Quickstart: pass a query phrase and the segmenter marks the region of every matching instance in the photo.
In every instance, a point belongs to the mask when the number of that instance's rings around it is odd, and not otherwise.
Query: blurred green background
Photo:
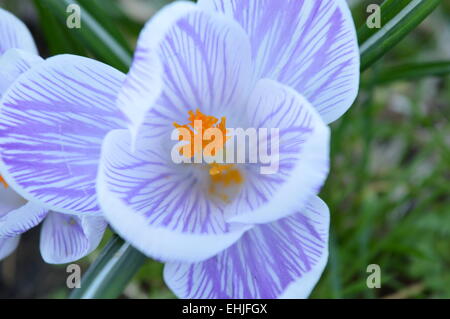
[[[316,298],[450,298],[450,76],[411,78],[405,80],[387,81],[383,75],[397,64],[439,61],[450,61],[450,0],[443,0],[441,6],[388,54],[363,74],[359,97],[348,113],[332,125],[332,141],[331,172],[321,195],[331,209],[330,259],[325,272],[311,297]],[[38,229],[25,234],[17,252],[0,264],[0,297],[15,298],[65,298],[69,292],[65,287],[66,275],[65,266],[51,266],[42,262],[38,249]],[[95,57],[98,52],[78,38],[75,30],[68,30],[48,6],[48,2],[61,0],[0,0],[0,5],[25,21],[35,37],[42,57],[65,52]],[[83,0],[86,11],[103,24],[116,39],[123,51],[131,54],[139,31],[146,20],[168,1],[158,0]],[[174,298],[162,281],[162,264],[149,260],[124,291],[122,298]],[[369,4],[382,2],[373,0],[350,0],[356,26],[363,24],[367,16],[366,9]],[[366,284],[368,264],[378,264],[381,268],[381,289],[369,289]],[[85,270],[99,251],[79,262]]]

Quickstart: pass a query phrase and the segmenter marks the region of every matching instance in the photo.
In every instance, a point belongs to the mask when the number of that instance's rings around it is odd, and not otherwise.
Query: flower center
[[[187,158],[191,158],[202,152],[206,156],[215,156],[220,149],[221,151],[229,137],[226,136],[227,132],[226,125],[226,118],[222,117],[220,123],[217,118],[210,116],[204,114],[197,109],[195,113],[193,111],[189,111],[188,124],[182,125],[175,123],[174,124],[181,134],[179,140],[188,142],[185,146],[180,147],[180,153]]]
[[[218,197],[224,201],[229,202],[230,193],[225,189],[234,185],[240,185],[243,181],[243,177],[238,169],[236,169],[234,164],[220,164],[214,163],[209,165],[209,173],[211,182],[209,188],[209,192],[213,195]]]
[[[179,130],[180,135],[179,140],[187,143],[179,148],[180,154],[187,158],[191,158],[201,153],[207,157],[213,157],[217,155],[219,151],[224,150],[226,142],[231,136],[227,136],[226,117],[222,117],[220,122],[218,118],[204,114],[197,109],[195,112],[189,111],[188,124],[182,125],[174,122],[174,126]],[[242,184],[244,178],[234,164],[227,163],[225,164],[214,162],[211,164],[207,164],[209,170],[210,182],[209,192],[214,195],[218,196],[225,201],[228,201],[229,196],[222,190],[225,187]]]

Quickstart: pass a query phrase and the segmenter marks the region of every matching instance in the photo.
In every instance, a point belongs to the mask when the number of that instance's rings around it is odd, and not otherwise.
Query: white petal
[[[311,104],[293,89],[272,80],[263,79],[258,82],[253,92],[247,109],[249,121],[254,128],[271,128],[279,129],[279,152],[276,151],[277,139],[269,139],[274,152],[266,160],[270,159],[272,167],[268,169],[269,164],[246,164],[243,187],[238,195],[227,208],[226,213],[229,221],[245,223],[265,223],[279,219],[294,211],[303,207],[311,197],[318,194],[327,176],[329,169],[329,129]],[[262,139],[259,146],[266,142]],[[262,171],[263,166],[269,171]]]
[[[227,298],[239,299],[294,298],[307,298],[321,276],[328,257],[328,246],[329,212],[327,206],[319,198],[314,198],[305,209],[290,216],[272,223],[257,226],[250,230],[234,245],[211,259],[198,263],[191,264],[185,263],[167,263],[164,270],[164,279],[169,288],[180,298],[208,299]]]
[[[47,263],[60,264],[72,262],[81,259],[93,251],[99,244],[103,235],[107,224],[102,217],[92,216],[87,216],[79,217],[74,215],[62,214],[50,212],[43,224],[41,232],[40,245],[41,254],[43,258]]]
[[[20,75],[31,68],[33,66],[45,60],[40,57],[32,53],[18,49],[10,49],[3,54],[0,58],[0,98],[3,94]]]
[[[44,219],[48,212],[48,210],[40,205],[32,202],[29,202],[16,209],[12,210],[0,217],[0,237],[13,237],[21,234],[36,226]]]
[[[25,24],[12,14],[5,10],[0,7],[0,55],[12,48],[22,49],[31,53],[38,54],[34,41],[31,34]]]
[[[25,200],[19,195],[10,187],[9,186],[5,188],[4,185],[0,184],[0,218],[11,211],[16,209],[26,204],[26,200]]]

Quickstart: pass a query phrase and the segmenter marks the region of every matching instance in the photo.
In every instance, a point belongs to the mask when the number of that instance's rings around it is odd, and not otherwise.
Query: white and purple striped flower
[[[103,235],[107,223],[102,217],[94,216],[80,216],[57,213],[53,211],[49,212],[48,208],[32,200],[27,202],[10,187],[1,176],[2,185],[0,185],[0,260],[6,257],[14,251],[18,244],[20,235],[44,220],[41,231],[40,248],[43,259],[50,263],[65,263],[77,260],[85,256],[97,247]],[[0,96],[7,95],[8,90],[21,75],[44,61],[38,54],[34,41],[29,31],[23,23],[7,11],[0,9]],[[29,159],[33,159],[34,155],[31,151],[15,159],[19,161]],[[33,165],[38,168],[40,161],[36,158]],[[1,128],[7,127],[7,123],[0,123]],[[28,174],[25,170],[21,174]]]
[[[1,172],[20,194],[49,208],[68,213],[84,214],[101,209],[115,230],[129,242],[150,257],[166,262],[164,277],[169,287],[181,298],[290,298],[307,297],[319,278],[327,262],[329,215],[328,208],[317,196],[329,170],[329,130],[326,124],[340,117],[351,105],[356,97],[359,81],[359,54],[354,25],[345,0],[200,0],[197,5],[186,2],[177,2],[165,8],[148,22],[139,38],[133,64],[127,76],[98,62],[76,56],[59,56],[46,60],[20,76],[1,100],[0,123]],[[269,175],[260,174],[257,164],[236,164],[232,169],[237,179],[213,175],[206,164],[175,165],[171,157],[173,123],[187,123],[189,111],[198,110],[204,115],[218,119],[226,118],[227,127],[278,128],[280,132],[279,172]],[[228,196],[215,196],[211,189],[223,191]],[[112,101],[118,90],[119,94],[115,105]]]

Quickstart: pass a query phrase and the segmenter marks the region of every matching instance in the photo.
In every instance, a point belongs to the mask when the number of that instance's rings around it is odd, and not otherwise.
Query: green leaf
[[[146,259],[144,255],[135,249],[128,243],[124,242],[120,237],[114,235],[84,276],[81,282],[81,288],[76,288],[70,296],[71,299],[109,298],[117,298],[122,292],[135,274],[144,263]]]
[[[124,72],[128,70],[132,60],[131,54],[125,49],[122,46],[106,29],[85,10],[82,10],[81,15],[81,28],[68,29],[72,35],[82,41],[97,58],[106,63]],[[73,4],[80,5],[76,0],[39,0],[45,3],[59,20],[61,22],[65,24],[69,13],[66,12],[68,5]]]
[[[111,8],[114,8],[115,1],[111,0],[110,1],[98,0],[78,0],[82,7],[88,11],[92,16],[130,55],[132,52],[132,50],[122,34],[117,27],[115,23],[116,17],[112,14]]]
[[[402,11],[401,10],[411,2],[411,0],[387,0],[382,3],[381,8],[381,26],[384,26],[398,14]],[[358,38],[359,44],[364,42],[379,30],[376,28],[369,28],[365,22],[364,24],[357,29]]]
[[[379,73],[376,80],[377,84],[384,84],[396,81],[403,80],[409,80],[421,78],[431,76],[445,76],[450,74],[450,61],[437,61],[439,62],[415,63],[411,63],[393,66],[385,69]]]
[[[128,16],[123,10],[121,6],[115,1],[94,0],[98,7],[99,8],[95,10],[100,10],[112,20],[126,32],[134,37],[137,37],[143,27],[142,23],[135,21]],[[82,0],[85,1],[82,3],[85,8],[84,2],[90,3],[91,0]]]
[[[411,31],[421,23],[441,2],[441,0],[410,0],[409,2],[401,1],[401,5],[396,9],[397,13],[384,25],[369,37],[364,42],[360,44],[361,64],[361,70],[363,71],[369,67],[399,42]],[[359,37],[364,38],[368,35],[363,27]],[[381,15],[386,14],[382,10]],[[388,0],[390,2],[397,0]]]
[[[34,4],[38,13],[41,27],[45,36],[45,40],[48,47],[49,54],[52,55],[67,53],[75,54],[80,55],[86,55],[86,51],[84,47],[80,45],[80,43],[74,40],[70,35],[67,28],[61,26],[61,24],[54,15],[51,14],[48,7],[45,2],[38,0],[33,0]]]

